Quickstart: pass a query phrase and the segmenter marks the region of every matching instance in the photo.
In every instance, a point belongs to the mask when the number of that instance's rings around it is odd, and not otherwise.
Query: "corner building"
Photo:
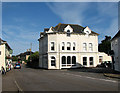
[[[38,39],[39,43],[39,67],[50,69],[57,69],[68,68],[85,67],[96,67],[99,62],[98,42],[98,36],[99,34],[94,32],[87,26],[88,27],[83,27],[79,25],[75,24],[63,24],[59,23],[57,26],[48,28],[45,28],[43,33],[42,31],[40,34],[40,38]]]

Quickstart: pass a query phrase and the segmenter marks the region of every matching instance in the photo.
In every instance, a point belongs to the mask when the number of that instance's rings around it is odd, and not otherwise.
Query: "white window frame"
[[[52,56],[51,54],[50,59],[50,66],[52,67],[56,67],[56,60],[56,56]],[[55,61],[54,59],[55,63],[55,66],[52,66],[51,63],[52,59],[53,61],[52,57],[55,57]]]
[[[93,66],[94,64],[94,57],[93,57],[94,56],[89,56],[89,66],[91,66]],[[90,58],[92,57],[93,58],[93,61],[90,61]],[[90,64],[90,62],[93,62],[93,64],[91,65]]]
[[[89,51],[93,51],[93,43],[89,43]],[[90,45],[91,45],[91,46],[90,47]]]
[[[55,51],[55,41],[51,41],[50,43],[50,51]],[[52,47],[52,43],[54,43],[54,44],[53,47],[54,45],[54,50],[51,49]]]
[[[71,42],[67,42],[67,51],[70,51],[71,49]],[[70,47],[70,50],[68,50],[68,47]]]
[[[87,43],[84,43],[83,44],[83,51],[87,51]],[[85,44],[85,47],[84,45]]]
[[[73,42],[73,51],[77,51],[76,50],[76,42]],[[75,50],[74,49],[75,46]]]
[[[62,42],[61,45],[61,50],[64,51],[65,49],[65,42]],[[62,49],[64,46],[64,50]]]

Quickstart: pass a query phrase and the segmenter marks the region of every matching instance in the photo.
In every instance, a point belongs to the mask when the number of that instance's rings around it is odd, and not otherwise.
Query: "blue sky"
[[[39,42],[37,41],[39,37],[40,32],[44,30],[44,28],[48,28],[52,26],[56,26],[59,23],[78,24],[84,27],[87,26],[92,30],[100,34],[99,37],[99,43],[103,38],[104,40],[105,35],[108,35],[113,36],[117,33],[118,29],[118,3],[116,2],[112,3],[106,2],[71,2],[73,3],[68,2],[64,3],[60,2],[25,2],[17,2],[19,3],[11,2],[3,2],[2,11],[2,38],[7,41],[13,50],[14,51],[13,54],[16,55],[22,52],[24,52],[28,49],[30,48],[30,43],[32,43],[32,50],[34,51],[38,51],[39,47]]]

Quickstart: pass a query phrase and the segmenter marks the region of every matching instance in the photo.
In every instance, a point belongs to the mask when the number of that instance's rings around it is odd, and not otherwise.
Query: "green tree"
[[[39,63],[39,52],[37,51],[30,56],[29,57],[27,63],[30,67],[38,67]],[[31,61],[30,62],[30,60],[31,60]]]
[[[111,36],[105,36],[105,39],[101,41],[101,42],[98,47],[99,52],[105,52],[107,55],[111,49]]]
[[[12,59],[12,61],[18,61],[18,58],[15,56],[13,56]]]

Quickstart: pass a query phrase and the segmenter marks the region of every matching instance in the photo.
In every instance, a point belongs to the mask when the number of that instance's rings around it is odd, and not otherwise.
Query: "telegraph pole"
[[[32,47],[32,43],[30,43],[30,63],[32,61],[31,56]]]

